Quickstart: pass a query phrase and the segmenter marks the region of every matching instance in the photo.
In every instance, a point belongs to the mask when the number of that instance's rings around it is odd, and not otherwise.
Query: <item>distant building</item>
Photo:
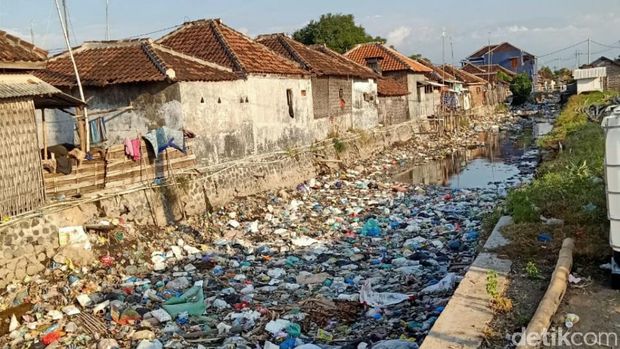
[[[406,84],[409,94],[407,95],[408,105],[409,119],[424,118],[435,114],[434,102],[428,100],[433,98],[433,89],[444,85],[436,82],[430,81],[425,74],[432,73],[434,70],[422,64],[381,43],[366,43],[357,45],[344,55],[360,64],[369,66],[376,72],[386,78],[394,79],[402,84]]]
[[[507,42],[504,42],[499,44],[484,46],[470,55],[464,60],[464,64],[469,63],[478,66],[486,66],[496,64],[515,73],[526,73],[532,80],[535,75],[535,56]]]
[[[586,92],[599,91],[603,91],[605,88],[605,83],[607,76],[606,67],[600,67],[596,68],[592,68],[576,69],[573,72],[573,77],[576,82],[577,94]]]
[[[328,132],[343,132],[349,129],[365,129],[374,127],[378,124],[377,103],[377,87],[376,80],[378,76],[369,68],[359,64],[322,45],[307,46],[281,33],[260,36],[255,40],[284,57],[295,62],[312,76],[311,78],[314,118],[318,120],[324,119],[328,122],[317,122],[317,127],[325,126],[329,128]]]
[[[602,56],[585,67],[592,68],[598,68],[602,67],[606,68],[606,77],[603,88],[611,90],[620,91],[620,59],[613,60],[609,58]]]

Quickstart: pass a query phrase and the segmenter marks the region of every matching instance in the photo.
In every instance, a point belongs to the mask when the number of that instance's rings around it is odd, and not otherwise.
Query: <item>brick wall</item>
[[[620,66],[612,64],[611,64],[607,66],[607,89],[613,90],[620,91]]]
[[[381,124],[387,125],[391,125],[403,122],[408,120],[408,113],[409,115],[407,96],[392,96],[388,97],[378,97],[379,119]]]
[[[335,117],[345,115],[350,115],[352,111],[352,81],[346,78],[342,78],[326,76],[320,77],[313,77],[311,81],[312,85],[314,115],[315,118]],[[341,98],[344,102],[344,107],[341,103]]]

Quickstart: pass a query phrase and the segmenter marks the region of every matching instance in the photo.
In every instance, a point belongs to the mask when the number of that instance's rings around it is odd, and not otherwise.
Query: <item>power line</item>
[[[581,41],[572,45],[557,50],[543,55],[538,55],[537,58],[543,58],[551,55],[556,54],[563,51],[570,49],[587,42],[588,41],[587,39],[582,41]]]
[[[620,49],[620,46],[614,46],[600,43],[596,41],[592,40],[592,43],[594,43],[600,46],[601,46],[613,49]]]
[[[173,26],[146,33],[139,34],[127,37],[127,39],[132,39],[147,36],[153,34],[158,33],[169,30],[175,29],[182,26],[184,24],[180,24]]]

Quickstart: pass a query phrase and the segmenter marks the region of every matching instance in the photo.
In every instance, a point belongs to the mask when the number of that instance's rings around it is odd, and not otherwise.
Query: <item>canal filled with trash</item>
[[[482,216],[497,207],[508,189],[532,177],[540,156],[533,146],[532,122],[520,122],[496,131],[481,132],[478,136],[481,146],[454,153],[447,158],[408,168],[391,177],[384,176],[387,152],[353,169],[333,171],[291,188],[235,200],[199,220],[161,230],[137,226],[117,219],[116,228],[103,235],[90,231],[84,235],[90,247],[71,258],[55,255],[46,271],[23,287],[12,286],[3,301],[16,308],[28,301],[33,307],[20,318],[12,318],[1,341],[18,347],[35,342],[77,346],[98,343],[98,348],[130,347],[143,349],[168,348],[348,348],[418,348],[477,254]],[[88,254],[96,263],[82,261]],[[106,218],[92,223],[103,224]]]

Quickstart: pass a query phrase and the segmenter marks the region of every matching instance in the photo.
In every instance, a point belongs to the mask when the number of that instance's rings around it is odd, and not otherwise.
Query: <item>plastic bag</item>
[[[182,312],[186,312],[190,315],[200,315],[205,312],[206,308],[202,286],[194,286],[178,297],[174,297],[165,302],[161,307],[168,312],[173,318]]]
[[[388,292],[373,292],[371,284],[368,279],[362,286],[360,292],[360,302],[368,305],[374,307],[385,307],[391,305],[397,304],[410,299],[410,296],[405,294]]]
[[[379,223],[376,219],[372,218],[368,219],[364,225],[361,230],[361,233],[363,236],[376,237],[380,236],[382,232],[380,225],[379,227]]]
[[[425,288],[420,292],[423,294],[428,294],[445,292],[449,291],[453,289],[457,281],[459,281],[459,276],[454,273],[449,273],[437,283],[429,286]]]

